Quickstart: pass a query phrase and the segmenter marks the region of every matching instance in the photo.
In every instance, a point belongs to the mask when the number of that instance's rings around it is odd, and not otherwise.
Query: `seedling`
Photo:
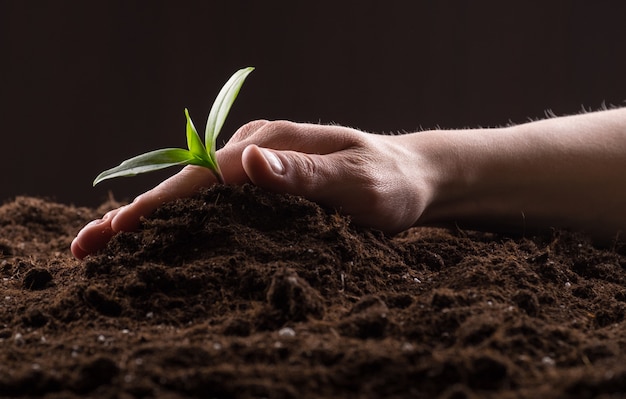
[[[205,130],[205,141],[203,145],[187,109],[185,108],[187,145],[189,149],[175,148],[169,148],[152,151],[123,161],[119,166],[106,170],[98,175],[93,182],[94,186],[104,180],[125,176],[133,176],[139,174],[158,170],[177,165],[197,165],[209,168],[220,183],[224,182],[222,174],[215,155],[216,139],[235,100],[247,76],[255,68],[249,67],[238,70],[223,86],[215,100],[209,114]]]

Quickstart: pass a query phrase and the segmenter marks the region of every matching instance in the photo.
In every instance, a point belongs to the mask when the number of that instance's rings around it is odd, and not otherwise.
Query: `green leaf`
[[[227,81],[220,91],[214,102],[209,114],[205,131],[205,145],[211,159],[215,160],[216,140],[228,114],[246,78],[254,69],[253,67],[248,67],[239,70]]]
[[[100,182],[108,179],[125,176],[133,176],[142,173],[158,170],[177,165],[197,164],[202,164],[202,160],[200,160],[187,150],[176,148],[168,148],[152,151],[126,160],[116,167],[107,170],[99,174],[95,179],[93,183],[94,186]]]
[[[98,175],[93,183],[94,186],[100,182],[107,179],[124,176],[132,176],[142,173],[158,170],[177,165],[196,165],[209,168],[220,183],[224,182],[216,157],[216,139],[246,77],[255,68],[249,67],[237,71],[227,82],[219,93],[209,114],[205,134],[205,143],[202,142],[192,121],[187,109],[185,109],[187,142],[188,150],[173,148],[158,150],[140,155],[122,162],[119,166],[105,171]]]
[[[202,142],[192,121],[187,108],[186,107],[184,111],[186,118],[186,128],[187,144],[190,152],[196,156],[204,159],[208,158],[208,154],[204,145]]]

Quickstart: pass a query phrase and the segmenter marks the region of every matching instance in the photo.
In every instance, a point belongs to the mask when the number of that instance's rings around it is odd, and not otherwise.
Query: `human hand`
[[[350,215],[355,223],[379,229],[387,233],[395,233],[406,229],[415,223],[427,205],[431,192],[422,168],[417,167],[417,155],[400,136],[375,135],[344,127],[294,123],[285,121],[254,121],[239,129],[225,147],[216,153],[226,184],[241,184],[249,182],[271,191],[294,194],[336,209],[343,214]],[[71,246],[72,252],[79,260],[103,247],[119,231],[134,231],[139,227],[140,219],[150,214],[163,203],[195,194],[200,188],[215,185],[215,179],[209,170],[189,165],[180,172],[135,199],[131,204],[109,212],[102,218],[88,224],[78,234]]]

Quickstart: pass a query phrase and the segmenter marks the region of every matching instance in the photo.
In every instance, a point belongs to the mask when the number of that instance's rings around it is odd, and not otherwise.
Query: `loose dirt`
[[[165,205],[144,221],[140,232],[118,234],[105,250],[80,262],[68,250],[72,238],[83,224],[120,204],[110,202],[97,209],[80,208],[24,196],[0,206],[0,397],[97,398],[378,398],[570,398],[623,397],[626,386],[626,247],[595,248],[584,234],[556,230],[543,235],[515,237],[456,229],[415,228],[393,237],[352,225],[349,219],[298,197],[272,194],[247,185],[239,187],[217,186],[196,197]]]

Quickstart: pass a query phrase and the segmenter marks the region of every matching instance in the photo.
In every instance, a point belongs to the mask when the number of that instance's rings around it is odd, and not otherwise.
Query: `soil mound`
[[[194,197],[165,205],[144,221],[140,232],[118,234],[104,251],[81,262],[70,257],[69,244],[80,226],[118,204],[109,202],[98,209],[79,208],[24,196],[0,206],[0,397],[35,396],[55,397],[280,398],[334,397],[499,398],[577,398],[618,397],[626,391],[626,248],[620,245],[605,249],[593,247],[585,235],[561,231],[535,237],[512,237],[473,231],[415,228],[393,238],[352,225],[349,219],[299,197],[268,193],[252,186],[216,186]]]

